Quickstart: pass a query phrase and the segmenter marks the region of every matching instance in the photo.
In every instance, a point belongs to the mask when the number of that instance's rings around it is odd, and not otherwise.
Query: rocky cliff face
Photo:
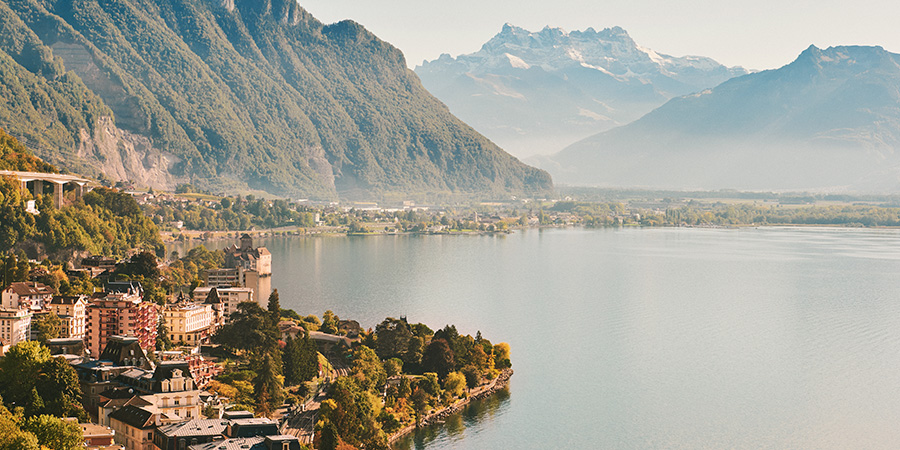
[[[321,198],[364,197],[386,193],[466,193],[482,195],[529,194],[552,189],[548,174],[522,164],[450,114],[442,104],[427,93],[406,66],[402,53],[353,22],[323,25],[292,0],[11,0],[0,4],[0,83],[12,100],[0,106],[0,125],[34,142],[39,155],[71,170],[132,180],[138,184],[163,187],[186,181],[217,191],[258,189],[281,195]]]

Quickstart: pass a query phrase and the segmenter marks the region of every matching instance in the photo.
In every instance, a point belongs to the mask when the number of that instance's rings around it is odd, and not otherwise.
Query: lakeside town
[[[616,198],[560,199],[510,199],[445,206],[420,204],[414,201],[333,203],[197,193],[187,186],[174,193],[132,190],[125,186],[107,187],[69,175],[6,171],[0,179],[7,224],[0,238],[9,246],[2,257],[2,301],[0,305],[0,426],[12,448],[177,449],[249,448],[254,449],[380,449],[424,425],[436,423],[507,386],[512,374],[509,345],[459,333],[452,324],[434,331],[425,324],[389,317],[371,329],[327,311],[320,316],[281,308],[277,289],[272,286],[272,256],[265,247],[253,245],[256,237],[288,235],[481,234],[535,227],[728,226],[802,224],[887,227],[900,225],[900,214],[893,198],[834,198],[742,193],[699,193],[701,200],[664,193],[613,194]],[[213,240],[232,240],[223,250],[211,251],[200,245],[166,254],[165,243]]]
[[[485,339],[459,336],[454,326],[433,332],[427,326],[389,317],[373,331],[326,311],[321,322],[316,316],[299,317],[294,311],[280,309],[277,290],[271,288],[271,256],[265,247],[254,247],[251,236],[243,234],[238,242],[217,253],[195,248],[192,254],[168,263],[147,252],[134,252],[125,259],[94,255],[83,258],[70,268],[8,256],[4,261],[0,332],[3,358],[0,362],[0,377],[5,383],[0,388],[11,415],[65,418],[69,432],[61,425],[50,448],[131,449],[172,449],[251,448],[255,449],[350,448],[350,441],[365,448],[381,448],[405,433],[504,387],[511,374],[508,344],[493,346]],[[74,372],[74,377],[51,380],[65,394],[60,408],[38,407],[30,391],[52,396],[20,378],[29,365],[66,361],[58,370]],[[171,270],[200,259],[209,259],[192,284],[154,298],[160,280],[172,276]],[[357,396],[362,394],[379,412],[368,424],[348,423],[342,418],[348,409],[360,408]],[[453,346],[459,361],[471,360],[462,370],[455,371]],[[91,293],[72,294],[79,285]]]

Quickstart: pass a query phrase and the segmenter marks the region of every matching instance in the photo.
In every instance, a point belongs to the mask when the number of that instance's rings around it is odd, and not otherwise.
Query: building
[[[217,313],[211,304],[176,303],[168,305],[164,308],[163,318],[171,340],[176,343],[182,342],[188,345],[197,345],[208,342],[210,336],[215,333],[217,325]]]
[[[98,424],[105,426],[110,426],[109,416],[114,412],[127,406],[133,406],[152,410],[153,404],[137,395],[132,388],[120,386],[108,389],[100,394],[98,412],[97,410]]]
[[[132,369],[121,374],[118,381],[123,385],[131,389],[143,400],[153,405],[153,410],[177,420],[189,420],[201,417],[200,391],[191,374],[188,362],[184,361],[166,361],[160,363],[153,372],[140,369]]]
[[[247,418],[236,418],[231,420],[226,430],[227,436],[233,438],[240,438],[275,435],[279,434],[278,423],[271,419],[263,417],[251,417]]]
[[[214,308],[218,308],[223,317],[226,322],[229,315],[236,310],[239,303],[247,301],[254,301],[254,292],[252,288],[242,287],[199,287],[194,290],[193,297],[195,301],[211,304]]]
[[[183,450],[189,445],[195,445],[217,441],[221,442],[224,436],[229,421],[220,419],[195,419],[187,422],[165,425],[159,427],[155,430],[153,442],[157,450]]]
[[[225,264],[226,268],[239,268],[247,271],[251,270],[257,272],[262,276],[266,275],[271,276],[271,255],[265,247],[253,248],[252,243],[252,237],[247,234],[243,234],[240,239],[240,247],[233,245],[224,249],[225,255]]]
[[[271,436],[244,438],[233,438],[210,443],[191,445],[187,448],[190,450],[289,450],[299,450],[302,448],[298,438],[293,436],[281,435],[272,435]]]
[[[87,412],[94,418],[100,418],[100,408],[109,398],[103,399],[102,394],[107,394],[110,389],[121,386],[118,380],[119,375],[134,368],[149,370],[153,367],[138,339],[134,337],[118,336],[109,336],[106,346],[98,359],[83,361],[72,364],[78,375],[83,396],[81,401]],[[104,426],[109,424],[101,421]]]
[[[50,303],[50,311],[54,312],[61,320],[63,325],[60,331],[59,338],[75,338],[84,339],[86,332],[86,311],[88,303],[86,296],[79,295],[77,296],[54,296]]]
[[[262,307],[266,308],[268,299],[271,292],[271,255],[265,247],[253,248],[252,239],[247,233],[240,237],[240,246],[234,245],[224,248],[225,258],[225,268],[207,271],[204,277],[208,287],[226,287],[241,286],[253,289],[256,300]]]
[[[31,331],[32,311],[24,308],[19,308],[15,309],[0,309],[0,341],[6,345],[13,346],[21,342],[29,339]]]
[[[52,355],[72,355],[82,357],[86,356],[85,347],[84,342],[82,338],[55,338],[53,339],[48,339],[46,345],[50,350]]]
[[[17,282],[12,284],[0,293],[0,308],[9,309],[17,309],[24,308],[33,311],[41,311],[45,309],[45,305],[49,303],[53,296],[52,289],[47,286],[40,283],[32,282]]]
[[[128,367],[135,367],[147,370],[152,369],[153,366],[147,355],[146,351],[138,338],[131,336],[112,335],[108,339],[108,341],[98,359],[102,361],[108,361],[117,366]]]
[[[79,423],[83,433],[84,445],[85,450],[123,450],[123,446],[115,444],[115,432],[112,428],[91,423]]]
[[[242,280],[240,271],[236,268],[233,269],[221,268],[209,269],[203,272],[204,284],[208,287],[219,287],[223,288],[232,287],[238,287],[242,285]]]
[[[201,389],[205,388],[213,378],[223,372],[222,366],[213,361],[205,359],[202,355],[189,355],[186,359],[190,369],[191,375],[196,385]]]
[[[116,443],[123,445],[126,450],[153,450],[153,437],[154,431],[159,421],[159,415],[146,409],[132,405],[128,405],[117,410],[109,415],[110,426],[115,432],[114,438]]]
[[[208,449],[300,450],[300,442],[296,437],[280,435],[277,421],[265,418],[254,418],[248,413],[250,417],[215,419],[200,419],[178,424],[165,425],[158,427],[154,437],[154,443],[159,450]]]
[[[87,309],[86,343],[89,351],[92,355],[99,353],[106,345],[110,336],[132,336],[138,339],[141,347],[145,350],[155,348],[159,316],[156,304],[142,301],[141,297],[133,292],[127,293],[115,293],[101,292],[93,295]]]
[[[101,272],[114,269],[117,263],[116,259],[99,255],[93,255],[81,260],[81,268],[86,269],[90,269],[93,271],[97,271]]]

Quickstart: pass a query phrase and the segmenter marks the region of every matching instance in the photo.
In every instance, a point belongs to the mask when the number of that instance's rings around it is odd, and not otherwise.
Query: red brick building
[[[85,340],[86,346],[92,355],[98,355],[106,345],[109,337],[117,335],[134,337],[138,339],[141,347],[146,351],[150,351],[155,348],[159,315],[156,304],[142,301],[141,295],[126,293],[113,293],[101,292],[93,295],[87,309],[87,325]]]

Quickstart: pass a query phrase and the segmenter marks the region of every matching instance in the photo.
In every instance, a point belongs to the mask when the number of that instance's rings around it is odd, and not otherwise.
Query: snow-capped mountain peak
[[[692,56],[675,57],[641,46],[621,27],[567,31],[558,27],[546,26],[539,31],[531,31],[508,23],[476,52],[455,57],[445,55],[417,67],[416,71],[425,86],[457,114],[492,139],[517,155],[518,139],[525,139],[530,147],[535,140],[528,134],[562,136],[558,149],[562,148],[564,141],[574,142],[576,136],[588,136],[588,130],[598,131],[633,120],[671,98],[710,88],[730,78],[748,72],[741,68],[728,68],[709,58]]]

